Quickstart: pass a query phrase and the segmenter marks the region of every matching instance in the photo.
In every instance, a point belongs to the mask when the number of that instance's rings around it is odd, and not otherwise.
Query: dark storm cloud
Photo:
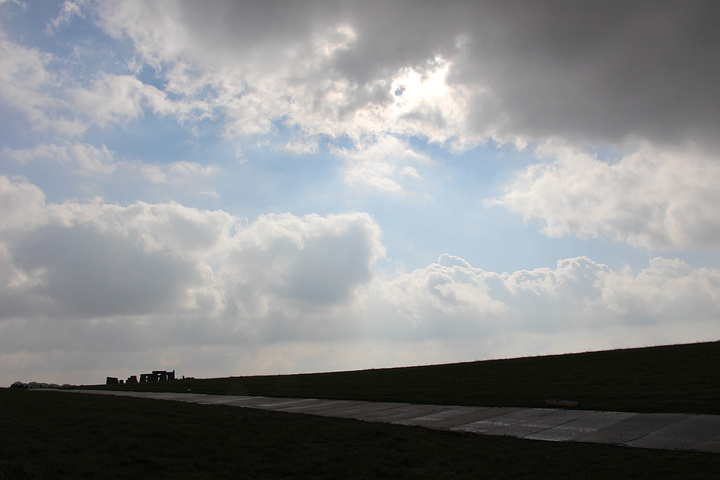
[[[170,9],[193,41],[197,52],[260,62],[272,62],[293,56],[315,32],[341,24],[349,25],[357,35],[349,47],[334,54],[333,67],[347,79],[362,85],[408,66],[420,69],[437,55],[454,60],[449,77],[453,83],[489,88],[495,98],[491,105],[484,96],[478,96],[470,111],[471,127],[481,133],[491,130],[535,139],[552,136],[593,143],[641,138],[659,142],[712,141],[720,123],[720,47],[720,4],[712,1],[616,1],[594,2],[560,1],[515,2],[497,1],[472,2],[458,1],[441,2],[230,2],[206,4],[183,2]]]
[[[26,311],[34,311],[49,299],[53,306],[51,311],[41,312],[58,317],[87,318],[160,312],[172,307],[176,297],[182,295],[186,287],[192,284],[197,274],[192,265],[161,253],[148,254],[139,246],[123,237],[99,232],[93,228],[78,225],[70,227],[58,226],[49,226],[33,231],[17,241],[10,250],[18,267],[32,275],[37,275],[43,280],[26,294]]]
[[[558,135],[574,139],[616,141],[635,136],[662,142],[690,139],[713,140],[720,122],[718,82],[720,78],[720,31],[717,27],[720,17],[720,5],[710,1],[682,2],[529,2],[521,6],[516,3],[503,2],[492,8],[489,22],[482,22],[468,48],[468,61],[461,63],[455,81],[479,81],[489,84],[500,100],[500,108],[508,120],[505,127],[533,137]]]

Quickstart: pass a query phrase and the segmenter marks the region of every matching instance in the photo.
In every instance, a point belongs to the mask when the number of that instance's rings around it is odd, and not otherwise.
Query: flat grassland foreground
[[[541,408],[495,407],[471,407],[379,402],[345,401],[332,400],[229,396],[182,393],[124,392],[99,391],[88,390],[84,393],[125,396],[211,405],[221,405],[343,418],[402,425],[421,426],[434,429],[559,442],[605,443],[630,447],[713,452],[720,453],[720,416],[689,414],[642,414],[627,412],[611,412]]]
[[[720,469],[720,454],[714,453],[628,448],[599,444],[543,442],[498,436],[468,434],[461,431],[441,431],[424,428],[247,408],[100,395],[84,395],[60,392],[31,392],[24,390],[0,389],[0,478],[395,478],[473,478],[575,478],[702,479],[713,478]]]

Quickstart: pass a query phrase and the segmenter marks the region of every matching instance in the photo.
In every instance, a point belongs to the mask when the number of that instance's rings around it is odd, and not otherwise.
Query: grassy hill
[[[713,479],[720,470],[720,454],[639,449],[595,444],[541,442],[504,437],[444,433],[422,428],[213,405],[17,389],[0,389],[0,479],[115,478],[264,478],[521,479],[569,478],[575,479]],[[718,413],[720,342],[709,343],[408,368],[317,374],[187,380],[139,385],[136,389],[169,390],[215,393],[385,400],[474,405],[515,405],[542,406],[545,398],[558,397],[579,400],[582,408],[646,411],[672,411]]]
[[[0,479],[124,479],[131,478],[154,479],[288,478],[299,479],[524,479],[677,479],[686,480],[715,478],[720,470],[720,454],[637,449],[594,444],[540,442],[506,437],[446,434],[422,428],[213,405],[203,405],[145,399],[0,388]]]
[[[428,366],[311,374],[194,379],[95,388],[123,389],[145,391],[169,391],[220,394],[387,401],[457,405],[544,407],[546,399],[558,398],[580,402],[579,409],[644,412],[720,413],[720,342],[703,343],[473,362]]]

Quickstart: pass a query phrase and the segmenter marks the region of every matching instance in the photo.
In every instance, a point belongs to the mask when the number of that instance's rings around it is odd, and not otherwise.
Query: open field
[[[634,449],[591,444],[538,442],[511,438],[442,433],[418,427],[408,427],[214,405],[202,405],[143,399],[0,388],[0,479],[111,478],[417,478],[527,479],[564,478],[581,479],[626,478],[701,479],[714,478],[720,470],[720,454]]]
[[[315,374],[182,380],[108,387],[112,389],[129,389],[141,391],[169,391],[220,394],[366,400],[455,405],[543,407],[546,399],[558,398],[580,402],[579,408],[594,410],[667,413],[697,413],[720,414],[720,342],[692,344],[572,354],[416,367]]]

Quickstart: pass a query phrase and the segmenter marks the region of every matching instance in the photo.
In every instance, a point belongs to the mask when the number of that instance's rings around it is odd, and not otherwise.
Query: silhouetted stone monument
[[[174,370],[170,372],[166,371],[153,371],[152,373],[140,374],[140,383],[153,382],[158,382],[162,381],[175,380],[175,372]]]

